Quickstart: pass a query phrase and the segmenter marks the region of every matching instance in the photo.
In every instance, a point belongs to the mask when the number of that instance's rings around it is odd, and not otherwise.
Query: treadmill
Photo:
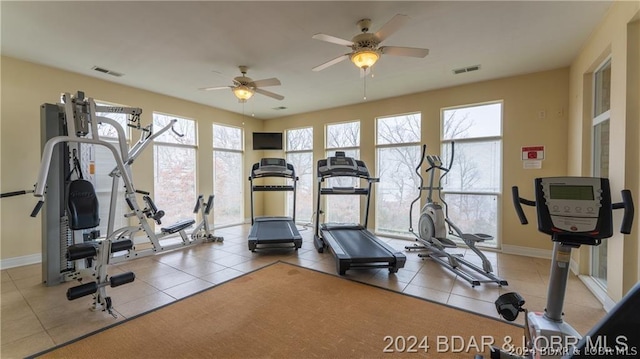
[[[293,165],[280,158],[263,158],[258,162],[253,165],[249,179],[251,186],[251,216],[252,226],[248,238],[248,247],[253,253],[256,249],[277,248],[293,248],[296,250],[300,248],[302,244],[302,238],[295,224],[296,185],[297,179]],[[262,217],[254,218],[254,192],[259,191],[293,191],[293,217],[283,216]],[[269,177],[278,177],[291,180],[292,184],[278,185],[256,185],[253,180]]]
[[[404,267],[406,260],[406,256],[388,245],[368,230],[367,226],[371,192],[373,183],[380,179],[370,177],[369,172],[364,162],[350,157],[346,157],[344,152],[337,151],[334,157],[329,157],[318,161],[317,168],[317,178],[318,182],[317,203],[315,222],[314,244],[319,253],[323,253],[325,246],[329,248],[335,257],[337,270],[340,275],[345,275],[347,270],[354,268],[388,268],[390,273],[396,273],[398,269]],[[320,203],[321,195],[346,195],[367,195],[364,225],[356,224],[320,224]],[[333,177],[354,177],[367,180],[368,184],[367,188],[355,187],[323,187],[322,183],[327,179]]]

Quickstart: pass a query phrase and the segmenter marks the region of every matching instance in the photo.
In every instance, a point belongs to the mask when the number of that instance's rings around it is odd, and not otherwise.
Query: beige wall
[[[213,122],[243,127],[246,134],[262,130],[263,121],[203,105],[117,84],[2,56],[1,69],[1,175],[0,192],[5,192],[28,189],[36,182],[41,153],[39,108],[42,103],[59,103],[60,93],[67,92],[74,94],[79,90],[84,92],[89,98],[143,108],[142,125],[152,123],[152,113],[156,111],[194,119],[198,121],[199,144],[197,155],[197,193],[210,194],[213,187],[212,131],[211,126]],[[28,216],[37,201],[32,195],[5,198],[0,201],[1,209],[1,260],[32,255],[41,253],[40,217],[32,218]],[[153,170],[152,151],[148,148],[139,158],[133,166],[135,185],[141,189],[153,189]],[[245,162],[243,178],[248,178],[247,170],[262,154],[249,151],[245,157]],[[249,217],[249,197],[244,198],[245,219]]]
[[[93,98],[143,108],[143,124],[150,123],[153,110],[197,119],[199,129],[198,174],[198,192],[209,193],[212,186],[211,130],[211,123],[216,122],[244,127],[247,143],[253,131],[277,131],[310,125],[314,127],[314,160],[324,157],[324,127],[325,123],[355,120],[361,120],[361,158],[375,171],[374,133],[375,117],[421,111],[423,120],[422,138],[430,149],[439,149],[440,109],[446,107],[500,100],[504,101],[503,146],[504,169],[501,201],[502,241],[505,248],[517,248],[549,250],[549,241],[531,226],[520,226],[511,206],[510,186],[515,185],[521,186],[523,195],[530,197],[533,177],[565,174],[567,166],[566,154],[568,91],[568,69],[561,69],[455,87],[384,100],[364,102],[360,104],[267,121],[256,120],[206,106],[10,58],[2,57],[2,114],[1,138],[2,180],[0,191],[4,192],[28,188],[35,182],[40,159],[39,128],[39,105],[46,102],[57,102],[60,93],[81,90]],[[41,245],[40,219],[28,216],[35,202],[32,196],[19,196],[1,200],[2,247],[1,260],[39,254]],[[519,147],[528,145],[545,145],[546,157],[541,170],[523,170]],[[140,188],[153,188],[153,168],[151,151],[147,151],[134,166],[135,184]],[[257,196],[256,214],[281,215],[283,206],[282,196],[265,200],[269,205],[263,207],[261,196]],[[262,156],[281,155],[278,151],[256,152],[248,150],[245,159],[244,178],[249,167]],[[245,195],[245,218],[249,218],[249,197]],[[372,228],[375,216],[373,209],[369,220]],[[546,111],[546,118],[539,119],[539,111]],[[248,195],[248,182],[244,188]]]
[[[640,117],[638,107],[640,75],[640,28],[638,24],[640,16],[640,2],[616,2],[571,65],[570,78],[570,86],[568,170],[570,175],[591,175],[591,138],[592,74],[605,58],[611,57],[612,76],[611,80],[610,155],[611,160],[609,174],[615,201],[620,199],[619,190],[625,188],[631,189],[637,201],[640,196],[639,163],[640,151],[638,144],[640,131]],[[631,235],[625,236],[618,234],[607,242],[608,254],[607,295],[615,301],[619,300],[640,278],[638,263],[640,256],[639,246],[638,215],[636,211],[635,228]],[[589,274],[589,248],[582,248],[575,259],[579,261],[581,274]],[[618,225],[620,218],[619,212],[614,222]]]
[[[539,249],[549,249],[551,245],[549,240],[537,232],[534,226],[523,226],[519,224],[511,203],[511,186],[518,185],[522,190],[522,196],[532,197],[533,179],[537,177],[566,174],[568,87],[569,69],[561,69],[448,88],[378,101],[368,101],[354,105],[266,121],[264,130],[277,131],[313,125],[314,135],[314,161],[324,157],[324,128],[327,123],[361,120],[361,159],[366,162],[371,172],[375,174],[375,117],[417,112],[422,113],[422,138],[432,152],[439,152],[440,130],[440,110],[447,107],[501,100],[503,101],[503,181],[501,201],[502,229],[501,240],[506,250],[518,250],[518,246]],[[521,158],[521,146],[545,145],[546,157],[541,170],[524,170]],[[375,214],[373,207],[369,219],[370,227],[374,227]],[[547,118],[539,119],[539,111],[545,111]],[[270,200],[274,202],[283,197],[274,197]]]

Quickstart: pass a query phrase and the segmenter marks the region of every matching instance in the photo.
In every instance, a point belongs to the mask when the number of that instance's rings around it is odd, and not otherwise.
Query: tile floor
[[[45,287],[41,282],[41,268],[39,264],[9,269],[1,271],[1,306],[0,355],[3,359],[25,357],[127,318],[144,312],[280,260],[336,275],[334,259],[330,253],[317,253],[313,244],[313,230],[309,228],[301,232],[304,238],[303,247],[297,251],[250,252],[247,247],[248,225],[219,229],[215,233],[225,237],[224,243],[207,243],[154,256],[146,257],[110,266],[110,275],[132,270],[136,275],[135,282],[119,287],[107,289],[107,294],[113,298],[117,319],[103,312],[93,312],[89,310],[92,300],[90,296],[71,301],[66,300],[65,291],[77,283],[66,283],[52,287]],[[407,252],[407,265],[395,275],[389,275],[387,269],[349,270],[345,277],[487,315],[497,317],[493,301],[502,293],[515,290],[525,297],[528,308],[539,310],[544,309],[550,262],[546,260],[485,251],[497,274],[509,282],[509,286],[502,288],[492,283],[473,288],[467,283],[433,261],[420,259],[416,252]],[[570,275],[564,309],[566,320],[583,334],[606,314],[601,305],[576,276]],[[414,242],[395,239],[385,239],[391,246],[400,250]],[[473,253],[464,255],[468,259],[474,259]],[[522,324],[522,316],[517,320]]]

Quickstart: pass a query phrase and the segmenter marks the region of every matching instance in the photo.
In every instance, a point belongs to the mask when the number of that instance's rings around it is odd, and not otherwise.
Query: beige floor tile
[[[16,359],[25,357],[45,350],[55,345],[55,344],[49,335],[44,331],[39,332],[18,340],[2,345],[0,351],[0,356],[4,359]]]
[[[174,298],[179,299],[183,298],[206,289],[211,287],[214,283],[201,279],[195,279],[188,282],[164,290],[164,293]]]
[[[5,269],[11,279],[14,281],[31,277],[42,277],[42,267],[40,263],[15,268]]]
[[[176,270],[176,271],[165,275],[148,279],[145,282],[159,290],[164,290],[186,282],[196,279],[197,277],[181,271]]]
[[[226,268],[206,276],[200,278],[212,284],[218,284],[222,283],[239,276],[245,274],[244,272],[234,269],[230,268]]]
[[[114,309],[125,318],[130,318],[170,303],[175,302],[176,299],[163,292],[158,292],[150,295],[133,300],[123,304],[114,305]]]
[[[22,316],[16,320],[2,320],[0,327],[2,345],[13,342],[44,331],[45,329],[37,317],[33,312],[25,316]]]

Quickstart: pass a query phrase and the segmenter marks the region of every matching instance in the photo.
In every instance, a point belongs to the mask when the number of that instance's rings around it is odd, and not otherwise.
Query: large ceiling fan
[[[233,85],[225,86],[200,88],[200,90],[206,91],[226,89],[230,88],[239,101],[239,102],[243,103],[253,96],[254,93],[258,93],[278,100],[283,100],[284,96],[262,89],[263,87],[276,86],[282,85],[277,78],[273,78],[258,80],[253,80],[245,75],[247,74],[248,66],[239,66],[242,76],[235,77],[233,80]]]
[[[370,67],[374,65],[381,55],[405,56],[423,58],[428,55],[429,49],[419,48],[388,46],[379,46],[382,42],[406,24],[409,19],[409,16],[397,14],[381,28],[375,33],[368,33],[371,23],[371,19],[361,19],[357,24],[361,31],[361,33],[348,40],[320,33],[311,38],[349,47],[352,51],[324,63],[313,68],[313,71],[320,71],[328,67],[338,63],[348,58],[365,74],[369,71]]]

